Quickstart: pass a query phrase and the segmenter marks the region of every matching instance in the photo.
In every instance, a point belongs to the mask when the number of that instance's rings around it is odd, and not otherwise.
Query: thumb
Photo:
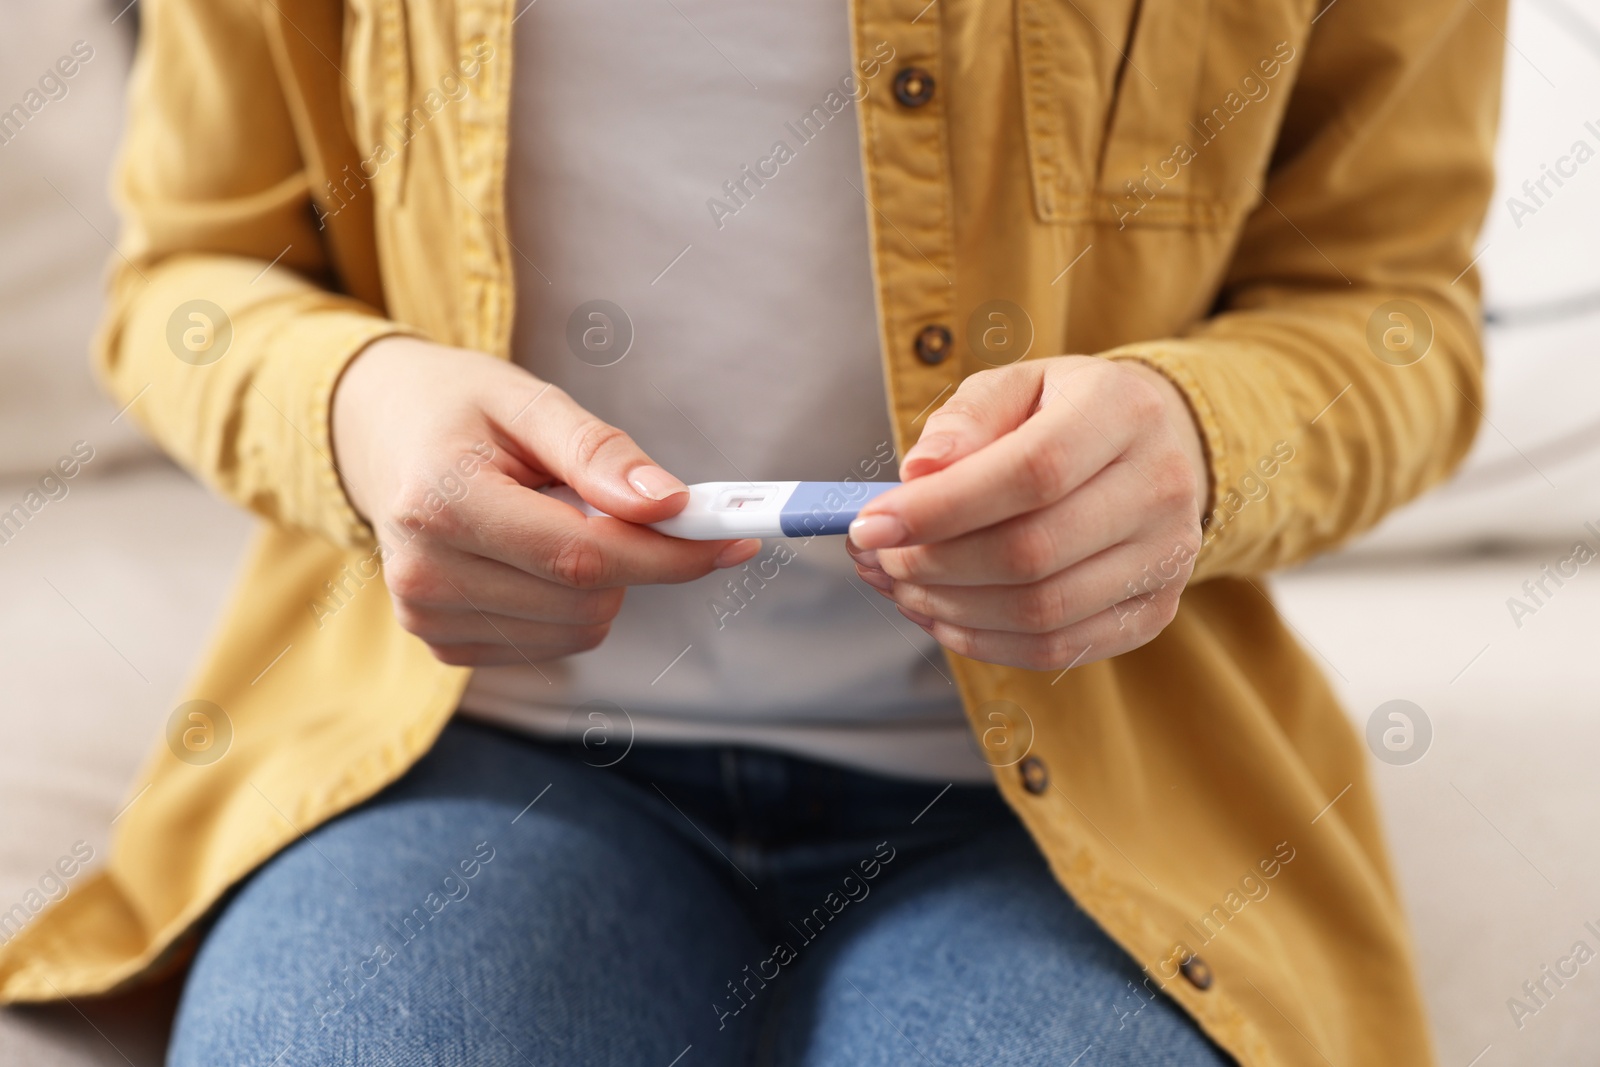
[[[1039,362],[1025,363],[977,372],[964,379],[950,399],[928,417],[921,436],[901,461],[901,481],[909,481],[943,469],[979,450],[1022,424],[1037,409],[1044,372]]]
[[[506,397],[506,403],[515,414],[501,423],[502,429],[525,448],[536,465],[573,488],[586,502],[615,517],[634,523],[652,523],[679,513],[689,500],[687,485],[655,463],[627,433],[589,413],[560,388],[535,380],[527,395]]]

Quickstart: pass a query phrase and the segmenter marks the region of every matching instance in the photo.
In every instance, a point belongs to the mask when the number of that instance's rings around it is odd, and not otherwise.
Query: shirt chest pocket
[[[1042,221],[1065,223],[1112,222],[1119,226],[1225,227],[1254,199],[1280,124],[1302,20],[1294,0],[1016,0],[1020,77],[1036,212]]]

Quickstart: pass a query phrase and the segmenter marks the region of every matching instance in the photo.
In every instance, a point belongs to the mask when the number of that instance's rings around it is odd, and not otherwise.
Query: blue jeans
[[[1030,840],[994,789],[902,782],[748,748],[640,746],[606,770],[594,754],[457,720],[415,769],[374,799],[309,834],[258,870],[228,901],[203,941],[184,990],[170,1052],[170,1067],[355,1067],[359,1065],[619,1065],[645,1067],[957,1064],[1202,1067],[1231,1064],[1055,884]]]

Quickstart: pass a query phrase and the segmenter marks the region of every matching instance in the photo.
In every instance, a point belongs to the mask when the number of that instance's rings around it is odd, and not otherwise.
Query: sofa
[[[1283,616],[1338,688],[1356,730],[1366,736],[1442,1063],[1451,1067],[1593,1064],[1600,1041],[1600,963],[1577,963],[1576,943],[1600,946],[1600,559],[1580,561],[1579,541],[1600,552],[1600,261],[1600,163],[1533,207],[1521,188],[1588,133],[1584,107],[1600,95],[1600,1],[1534,0],[1514,5],[1500,184],[1481,247],[1490,313],[1488,418],[1473,454],[1457,477],[1339,554],[1269,580]],[[0,45],[15,97],[37,87],[44,102],[0,149],[0,514],[20,504],[26,518],[0,524],[0,726],[0,811],[0,921],[23,922],[100,859],[144,756],[159,739],[227,596],[254,519],[215,499],[142,440],[128,418],[97,393],[85,358],[116,222],[105,191],[132,40],[130,17],[97,0],[3,1],[8,36]],[[177,989],[169,980],[125,996],[0,1011],[0,1066],[159,1065]],[[77,56],[70,78],[56,63]]]

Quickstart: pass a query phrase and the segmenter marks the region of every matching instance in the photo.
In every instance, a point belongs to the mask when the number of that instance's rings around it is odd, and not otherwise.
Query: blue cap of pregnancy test
[[[784,536],[795,538],[847,533],[850,524],[869,501],[902,484],[898,482],[801,482],[781,508],[780,523]]]

